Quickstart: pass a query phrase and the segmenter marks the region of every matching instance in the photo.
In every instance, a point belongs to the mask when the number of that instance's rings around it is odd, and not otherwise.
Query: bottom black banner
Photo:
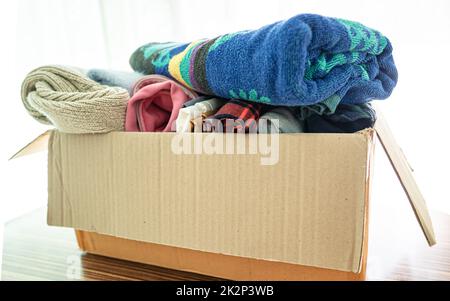
[[[334,298],[338,296],[357,296],[385,298],[392,295],[387,293],[392,290],[404,295],[411,294],[417,297],[423,292],[425,297],[440,290],[450,291],[448,282],[270,282],[176,282],[162,282],[0,282],[0,291],[5,294],[9,290],[16,298],[25,293],[37,296],[41,293],[45,293],[46,297],[55,297],[59,299],[69,297],[77,297],[82,298],[91,297],[97,293],[103,296],[111,294],[119,298],[128,298],[138,295],[142,298],[150,300],[154,297],[171,298],[192,298],[198,300],[212,300],[217,299],[250,297],[259,298],[271,298],[290,297],[294,296],[301,299],[310,296],[319,297],[326,296]]]

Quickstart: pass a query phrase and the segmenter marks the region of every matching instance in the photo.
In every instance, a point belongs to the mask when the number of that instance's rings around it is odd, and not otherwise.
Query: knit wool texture
[[[21,92],[23,104],[30,115],[41,123],[54,125],[61,132],[81,134],[86,133],[104,133],[112,131],[124,131],[126,106],[130,96],[126,89],[102,85],[88,78],[81,69],[54,65],[49,65],[38,68],[30,72],[23,82]]]
[[[230,33],[211,39],[202,39],[186,43],[169,42],[165,43],[149,43],[140,47],[131,55],[130,63],[133,70],[146,74],[159,74],[167,76],[200,93],[230,99],[238,99],[273,105],[294,106],[303,106],[316,104],[332,97],[342,103],[363,103],[376,99],[385,99],[390,95],[397,82],[397,70],[394,63],[391,42],[379,32],[356,22],[310,14],[302,14],[257,29]]]

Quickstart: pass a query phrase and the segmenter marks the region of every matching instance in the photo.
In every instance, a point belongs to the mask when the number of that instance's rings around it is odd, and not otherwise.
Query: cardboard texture
[[[77,230],[76,235],[79,246],[83,251],[94,254],[154,265],[227,279],[252,281],[265,280],[297,281],[301,280],[314,281],[360,281],[365,279],[366,273],[367,247],[364,249],[362,269],[359,273],[346,272],[286,263],[240,257],[193,250],[125,239],[96,233]],[[367,246],[367,235],[365,235],[365,246]]]
[[[100,135],[73,135],[52,131],[45,132],[15,154],[15,158],[48,148],[48,225],[76,228],[80,248],[88,252],[230,279],[243,280],[362,280],[365,276],[368,230],[368,208],[373,150],[373,130],[369,129],[353,134],[283,134],[279,136],[278,164],[262,165],[266,159],[260,154],[175,154],[171,148],[175,133],[134,133],[116,132]],[[415,182],[411,171],[382,114],[379,110],[375,130],[403,187],[430,246],[435,243],[435,236],[426,204]],[[185,134],[192,141],[205,138],[207,134],[191,134]],[[249,135],[245,135],[244,142],[249,145]]]
[[[279,136],[279,162],[271,166],[260,165],[260,155],[176,155],[171,150],[171,141],[175,134],[165,133],[135,133],[115,132],[103,135],[75,135],[53,132],[49,141],[49,188],[48,225],[68,227],[140,241],[221,254],[289,263],[358,273],[361,269],[365,216],[366,183],[369,178],[368,160],[372,142],[372,130],[351,134],[287,134]],[[200,134],[184,134],[193,137]]]
[[[334,270],[265,260],[232,256],[168,246],[132,240],[80,230],[75,230],[78,244],[81,250],[89,253],[159,266],[234,280],[248,280],[252,281],[263,280],[283,280],[331,281],[365,281],[368,251],[368,219],[370,187],[370,181],[367,180],[364,212],[365,216],[363,246],[360,266],[361,270],[357,273]],[[374,148],[373,146],[368,159],[370,176],[373,171],[371,165]]]
[[[392,166],[395,171],[410,202],[412,208],[430,247],[436,244],[436,240],[432,224],[431,218],[428,211],[425,200],[418,187],[415,181],[410,167],[403,153],[398,145],[395,141],[394,137],[385,119],[380,110],[377,110],[378,118],[375,125],[375,129],[383,147],[390,161]]]
[[[32,141],[22,148],[12,156],[11,156],[9,160],[15,159],[24,156],[39,152],[47,149],[48,145],[48,140],[50,136],[51,130],[48,130],[40,135]]]

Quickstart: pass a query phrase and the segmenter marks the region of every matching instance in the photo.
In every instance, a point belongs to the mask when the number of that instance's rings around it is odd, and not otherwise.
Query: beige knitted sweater
[[[126,89],[101,85],[87,77],[82,70],[69,67],[52,65],[38,68],[29,73],[23,82],[21,92],[23,104],[29,113],[37,120],[46,124],[53,124],[59,131],[70,133],[103,133],[113,131],[124,131],[126,106],[130,96]]]

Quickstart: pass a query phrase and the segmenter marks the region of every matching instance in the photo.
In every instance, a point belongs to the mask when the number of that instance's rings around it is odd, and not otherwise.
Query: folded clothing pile
[[[392,47],[388,39],[376,31],[355,22],[309,14],[303,14],[254,30],[226,34],[213,39],[203,39],[187,43],[151,43],[141,46],[131,55],[130,64],[135,72],[119,72],[104,70],[82,70],[58,66],[48,66],[36,69],[27,76],[22,87],[22,97],[25,107],[33,117],[42,122],[54,124],[59,130],[74,133],[90,133],[126,130],[131,131],[251,131],[255,129],[261,132],[273,131],[284,132],[352,132],[373,126],[376,116],[369,102],[374,99],[385,99],[390,95],[397,82],[397,72],[392,55]],[[259,120],[269,124],[264,129],[253,126]]]
[[[105,86],[89,78],[83,70],[71,67],[57,66],[45,66],[36,69],[29,73],[23,82],[21,94],[24,105],[32,117],[45,124],[52,124],[61,131],[71,133],[99,133],[113,131],[120,131],[124,129],[125,111],[129,97],[129,94],[125,88]]]

